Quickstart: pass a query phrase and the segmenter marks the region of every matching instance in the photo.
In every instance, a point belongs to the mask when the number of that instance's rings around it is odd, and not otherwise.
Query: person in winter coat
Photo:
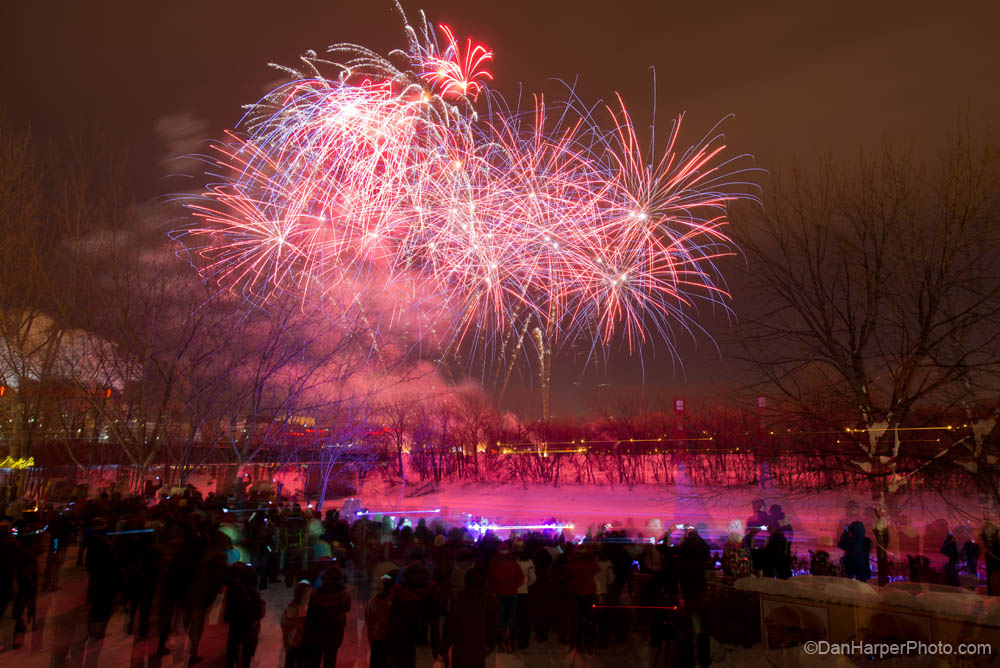
[[[35,620],[35,614],[38,584],[38,555],[39,547],[36,535],[24,536],[32,530],[33,526],[22,519],[15,528],[5,524],[0,525],[0,620],[2,620],[7,604],[13,601],[11,611],[14,622],[14,631],[12,647],[16,649],[22,645],[27,628],[26,622]],[[15,529],[21,534],[16,540],[13,535]],[[16,596],[14,591],[16,581]]]
[[[127,606],[127,616],[126,631],[129,635],[136,630],[135,620],[138,615],[138,637],[144,639],[149,635],[151,611],[159,578],[159,568],[164,552],[163,545],[156,543],[152,534],[140,534],[136,538],[130,562],[126,567],[125,583]]]
[[[694,631],[697,656],[700,665],[710,665],[710,645],[707,619],[705,613],[705,605],[707,590],[706,573],[711,563],[711,553],[707,544],[700,536],[696,530],[691,529],[676,549],[679,583],[690,625]]]
[[[15,592],[15,576],[21,548],[13,537],[11,525],[5,522],[0,522],[0,622],[2,622],[8,605],[12,602]]]
[[[326,568],[320,575],[320,587],[311,593],[305,620],[302,648],[306,666],[317,668],[321,665],[325,668],[336,668],[337,655],[343,642],[348,613],[351,607],[351,598],[346,586],[346,578],[342,569],[335,564]]]
[[[960,554],[961,560],[964,562],[967,574],[977,575],[978,571],[978,566],[980,551],[980,546],[970,537],[963,545]]]
[[[781,527],[775,526],[770,528],[770,534],[763,550],[764,577],[775,577],[779,579],[789,579],[791,575],[791,558],[790,545]]]
[[[675,558],[668,553],[661,563],[662,568],[652,573],[641,594],[641,600],[643,604],[650,607],[650,645],[656,651],[651,665],[661,666],[660,657],[664,655],[671,656],[678,637],[677,623],[680,607],[678,577]]]
[[[282,614],[281,621],[282,637],[285,654],[285,668],[301,668],[305,665],[302,650],[305,621],[311,590],[311,583],[303,580],[295,585],[292,601],[288,604]]]
[[[958,573],[959,553],[957,542],[953,534],[949,531],[940,549],[941,554],[945,555],[949,559],[943,568],[944,584],[957,587],[960,585]]]
[[[46,519],[50,541],[45,562],[44,573],[42,584],[42,591],[55,591],[59,589],[59,580],[61,569],[68,551],[67,547],[71,537],[75,532],[75,527],[67,514],[57,512],[50,506]]]
[[[1000,538],[997,527],[988,519],[984,524],[980,537],[983,547],[987,579],[988,595],[1000,595]]]
[[[750,550],[743,539],[743,523],[737,520],[730,523],[729,531],[721,562],[724,575],[737,579],[751,575],[753,570]]]
[[[390,668],[388,643],[391,603],[390,597],[393,586],[393,578],[387,575],[382,578],[381,583],[375,594],[370,600],[365,611],[365,620],[370,648],[370,655],[369,668]]]
[[[836,568],[834,564],[830,562],[830,556],[828,552],[824,550],[818,550],[814,552],[810,549],[810,574],[818,576],[832,576],[836,575]]]
[[[572,642],[574,649],[580,653],[592,653],[594,648],[594,606],[597,600],[597,584],[595,578],[600,571],[599,565],[587,546],[580,546],[567,558],[564,571],[568,581],[569,589],[575,600],[575,609]]]
[[[229,568],[229,582],[225,595],[225,607],[224,620],[229,626],[226,650],[226,668],[234,668],[238,663],[244,668],[249,668],[257,647],[260,628],[260,621],[264,616],[265,604],[256,587],[258,576],[253,567],[238,561]]]
[[[449,665],[448,650],[451,650],[450,664],[452,668],[483,668],[488,654],[497,635],[496,624],[498,619],[496,598],[486,590],[484,578],[477,570],[469,570],[466,574],[465,586],[452,600],[452,604],[445,621],[442,639],[442,658],[445,665]]]
[[[605,545],[597,553],[597,563],[599,571],[594,575],[596,600],[597,604],[607,604],[610,591],[615,582],[614,566],[609,556],[609,551]],[[610,642],[611,624],[612,617],[609,609],[605,608],[597,611],[595,615],[595,621],[597,629],[597,646],[601,649],[607,648]]]
[[[157,654],[164,657],[168,654],[167,641],[173,630],[176,610],[185,599],[188,588],[195,575],[189,558],[189,551],[185,549],[185,540],[177,535],[171,536],[171,532],[162,532],[161,539],[165,541],[163,554],[159,564],[159,580],[158,631],[159,639]]]
[[[498,548],[497,553],[491,562],[486,576],[493,592],[497,597],[498,605],[498,612],[497,629],[499,636],[499,643],[501,648],[509,651],[513,651],[515,631],[515,623],[518,599],[517,594],[526,577],[517,560],[514,559],[510,542],[503,542]]]
[[[87,539],[85,564],[88,572],[88,588],[87,599],[91,606],[88,621],[88,637],[98,639],[104,637],[111,614],[112,608],[119,586],[120,579],[114,556],[112,541],[107,535],[107,524],[101,517],[93,524],[93,530]]]
[[[554,602],[557,596],[557,589],[552,576],[553,557],[545,546],[538,546],[533,553],[533,562],[535,566],[536,582],[529,592],[532,603],[532,620],[537,642],[544,643],[547,639],[554,608]]]
[[[843,562],[845,574],[849,577],[853,577],[864,583],[870,578],[870,562],[871,540],[865,536],[865,529],[863,523],[859,521],[854,521],[843,532],[837,546],[844,551]]]
[[[607,554],[607,551],[602,549],[597,554],[597,564],[600,570],[594,575],[595,585],[595,593],[599,601],[604,601],[603,597],[607,596],[610,586],[614,584],[615,580],[613,565]]]
[[[438,617],[437,608],[438,595],[437,589],[430,577],[430,571],[419,561],[408,565],[401,570],[390,595],[390,610],[388,639],[393,668],[414,668],[416,661],[416,646],[426,642],[429,629],[432,653],[435,658],[439,655],[439,630],[437,625],[431,622]]]
[[[465,587],[465,577],[468,571],[475,567],[475,557],[471,549],[464,547],[457,552],[454,566],[450,574],[450,593],[452,596]]]
[[[379,546],[378,550],[380,554],[374,561],[371,573],[370,582],[371,591],[377,591],[381,585],[381,581],[384,576],[390,573],[398,572],[401,565],[391,558],[391,543],[384,543]]]
[[[263,512],[255,512],[250,517],[245,528],[245,544],[251,555],[253,565],[258,574],[258,589],[262,590],[267,588],[270,577],[272,562],[275,556],[274,545],[274,530]]]
[[[686,604],[690,607],[691,602],[703,598],[707,587],[706,580],[706,572],[709,568],[711,554],[707,544],[700,536],[697,531],[692,529],[686,535],[676,549],[676,553],[678,564],[678,574],[680,585]]]
[[[533,611],[529,601],[529,589],[536,583],[536,572],[534,563],[524,550],[524,543],[519,541],[514,543],[515,558],[523,574],[524,578],[517,591],[516,620],[518,646],[522,651],[529,646],[532,626],[531,620]]]
[[[228,580],[228,566],[225,552],[217,546],[203,547],[195,572],[195,577],[182,602],[182,617],[184,626],[188,633],[190,658],[189,665],[195,665],[201,661],[198,651],[209,611]]]

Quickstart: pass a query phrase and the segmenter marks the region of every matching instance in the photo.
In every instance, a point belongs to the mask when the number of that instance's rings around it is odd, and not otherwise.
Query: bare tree
[[[92,147],[79,141],[60,146],[60,152],[39,150],[31,134],[0,118],[0,384],[3,388],[4,420],[0,421],[4,447],[12,457],[30,457],[38,441],[49,438],[61,428],[51,410],[53,392],[64,391],[63,367],[65,340],[77,313],[88,305],[90,295],[82,278],[87,271],[74,261],[74,250],[85,233],[100,222],[122,215],[129,207],[117,185],[121,162],[109,160],[100,174],[83,160]]]
[[[831,160],[812,178],[798,172],[789,180],[776,179],[762,211],[747,212],[738,218],[739,240],[749,257],[752,294],[761,304],[741,332],[749,354],[782,409],[844,431],[854,455],[850,461],[870,481],[873,501],[883,507],[924,469],[943,458],[941,452],[914,467],[902,467],[906,431],[922,407],[941,407],[959,383],[987,384],[998,360],[1000,293],[997,214],[997,155],[994,146],[974,144],[966,132],[955,137],[948,152],[930,167],[921,167],[911,154],[885,149],[879,156],[861,156],[855,165],[838,165]]]

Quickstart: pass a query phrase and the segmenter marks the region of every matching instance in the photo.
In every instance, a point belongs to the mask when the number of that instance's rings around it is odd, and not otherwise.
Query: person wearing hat
[[[8,606],[14,598],[16,568],[19,561],[21,548],[13,537],[11,524],[5,522],[0,522],[0,622],[2,622]]]
[[[594,615],[594,606],[597,601],[597,583],[595,578],[601,570],[587,543],[579,546],[569,554],[564,567],[570,590],[576,601],[575,612],[572,619],[572,639],[573,649],[580,654],[592,654],[595,640]]]
[[[393,577],[387,574],[381,578],[375,594],[367,604],[364,615],[369,640],[370,650],[369,668],[386,668],[390,667],[388,641],[391,604],[390,596],[393,588]]]
[[[307,580],[302,580],[295,585],[293,599],[286,607],[281,618],[282,638],[285,651],[285,668],[299,668],[304,665],[304,658],[302,654],[302,645],[305,620],[311,588],[311,584]]]
[[[302,648],[305,665],[311,667],[336,668],[337,658],[344,636],[348,613],[351,607],[351,597],[346,586],[346,576],[339,565],[333,564],[325,569],[320,576],[320,586],[310,594],[304,626]]]
[[[523,541],[515,540],[512,546],[516,561],[524,576],[523,580],[517,590],[516,624],[517,632],[517,642],[519,649],[524,650],[529,646],[532,624],[531,617],[533,612],[530,605],[529,589],[536,583],[536,572],[534,563],[525,551],[525,545]]]
[[[224,620],[229,626],[226,650],[226,668],[235,668],[239,656],[240,664],[244,668],[249,668],[256,650],[259,638],[260,622],[265,612],[265,604],[256,587],[258,575],[253,567],[243,562],[237,562],[230,567],[230,579],[225,595],[225,609]]]
[[[493,592],[497,597],[498,609],[497,631],[499,636],[499,646],[508,651],[513,651],[518,590],[527,578],[513,555],[511,543],[507,541],[500,544],[487,572],[487,578]]]
[[[984,553],[987,581],[987,591],[989,595],[994,596],[1000,594],[1000,535],[996,525],[988,518],[984,523],[980,535]]]
[[[486,590],[484,577],[474,569],[466,572],[464,586],[454,597],[444,625],[441,650],[443,662],[448,665],[448,653],[451,649],[450,664],[452,668],[481,668],[485,666],[486,658],[497,635],[496,625],[498,618],[496,597]]]
[[[88,621],[88,637],[94,639],[103,639],[111,615],[113,603],[119,588],[120,574],[116,565],[112,541],[107,535],[107,522],[99,516],[92,525],[92,530],[87,539],[85,564],[88,572],[88,582],[87,599],[91,606]]]
[[[422,561],[424,556],[421,548],[413,550],[412,555],[415,560],[401,569],[397,577],[397,582],[391,593],[388,635],[388,642],[394,668],[413,668],[416,664],[416,646],[426,643],[429,630],[432,653],[436,659],[439,652],[439,628],[435,622],[437,618],[438,596],[437,586],[431,578],[430,573]]]
[[[452,569],[449,582],[450,588],[449,595],[453,596],[464,588],[466,574],[475,567],[475,557],[473,551],[467,547],[461,547],[456,554],[455,563]]]

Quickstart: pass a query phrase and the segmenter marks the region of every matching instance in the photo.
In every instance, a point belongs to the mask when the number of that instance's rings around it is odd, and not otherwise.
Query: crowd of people
[[[718,571],[720,583],[752,574],[785,579],[793,575],[792,528],[777,506],[768,511],[758,502],[747,522],[733,521],[725,538],[714,542],[692,525],[634,527],[631,523],[592,527],[582,539],[560,529],[528,530],[505,536],[448,525],[437,518],[406,519],[332,510],[321,516],[307,507],[254,494],[230,500],[190,489],[155,503],[147,496],[81,498],[60,508],[24,502],[8,505],[6,521],[0,524],[0,621],[9,607],[14,620],[13,646],[17,648],[34,616],[38,592],[58,590],[65,559],[75,544],[76,563],[87,572],[86,650],[99,652],[116,605],[125,613],[127,634],[156,640],[156,653],[169,654],[173,644],[186,642],[189,665],[201,663],[200,646],[209,612],[221,597],[227,626],[226,666],[249,666],[256,650],[266,606],[261,591],[278,585],[290,593],[279,618],[286,666],[335,666],[352,614],[363,621],[370,668],[415,666],[418,647],[425,645],[442,666],[483,667],[490,652],[518,653],[552,638],[582,656],[642,636],[659,658],[670,656],[680,665],[708,665],[712,617],[707,611],[711,571]],[[808,567],[814,575],[841,574],[861,580],[869,579],[872,544],[861,521],[851,521],[838,540],[844,556],[836,562],[823,550],[813,554]],[[996,530],[982,534],[989,575],[995,574],[1000,550]],[[952,563],[979,558],[968,545],[956,545],[953,537],[942,549]],[[53,666],[68,656],[71,640],[53,646]]]

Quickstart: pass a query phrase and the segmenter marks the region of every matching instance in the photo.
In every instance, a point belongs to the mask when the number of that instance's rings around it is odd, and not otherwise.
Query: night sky
[[[1000,2],[721,3],[553,0],[487,2],[422,0],[430,20],[450,24],[458,35],[469,35],[494,49],[494,86],[509,98],[523,91],[558,91],[551,77],[577,82],[576,93],[589,102],[621,93],[639,125],[648,121],[652,97],[652,65],[657,69],[659,122],[686,111],[686,140],[695,141],[725,115],[734,114],[724,126],[731,152],[754,154],[757,166],[774,171],[807,164],[827,151],[847,157],[886,139],[911,146],[917,155],[931,156],[961,119],[984,132],[994,131],[1000,105],[998,81]],[[165,144],[161,130],[180,127],[195,138],[211,139],[239,120],[241,105],[255,101],[280,78],[267,62],[294,64],[299,53],[347,40],[383,51],[404,45],[400,22],[388,0],[331,0],[308,2],[96,2],[5,2],[0,10],[0,39],[5,50],[0,78],[4,113],[42,137],[58,137],[70,126],[99,127],[127,148],[135,168],[133,188],[139,199],[155,198],[183,187],[165,176],[164,158],[171,152],[198,150],[197,144]],[[694,398],[742,380],[725,345],[722,359],[703,335],[697,348],[682,342],[683,372],[662,352],[644,362],[647,387]],[[639,384],[640,363],[617,354],[607,370],[580,376],[570,353],[556,366],[553,408],[563,411],[579,408],[600,383],[615,389]],[[740,314],[742,258],[725,264]],[[726,339],[726,321],[706,316],[704,323],[718,339]],[[412,18],[422,3],[403,2]]]

